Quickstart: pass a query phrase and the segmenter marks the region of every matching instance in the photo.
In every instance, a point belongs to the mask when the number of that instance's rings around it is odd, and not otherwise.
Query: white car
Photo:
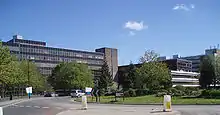
[[[70,96],[71,94],[72,99],[74,97],[81,97],[86,94],[81,90],[72,90]]]

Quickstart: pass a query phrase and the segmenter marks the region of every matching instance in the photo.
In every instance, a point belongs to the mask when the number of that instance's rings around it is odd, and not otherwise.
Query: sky
[[[117,48],[118,50],[119,65],[129,64],[130,62],[137,63],[140,56],[142,56],[146,50],[154,50],[162,56],[166,56],[170,57],[173,55],[178,54],[181,56],[187,56],[203,54],[205,49],[216,46],[220,41],[220,0],[34,0],[0,0],[0,38],[4,41],[11,39],[14,34],[22,35],[24,39],[46,41],[49,46],[64,48],[78,49],[80,50],[93,51],[97,48],[104,47]]]

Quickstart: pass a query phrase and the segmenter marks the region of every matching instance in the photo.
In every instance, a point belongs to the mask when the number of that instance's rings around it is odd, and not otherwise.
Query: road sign
[[[28,93],[32,94],[32,87],[27,87],[26,89],[26,93],[27,93],[30,94]]]

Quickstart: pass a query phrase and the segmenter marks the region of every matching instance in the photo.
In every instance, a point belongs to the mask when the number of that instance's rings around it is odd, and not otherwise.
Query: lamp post
[[[32,90],[30,88],[31,84],[30,83],[30,74],[29,70],[30,66],[30,59],[33,60],[34,60],[34,57],[29,57],[28,60],[28,84],[29,90]],[[31,96],[31,93],[29,91],[28,96],[29,100]]]

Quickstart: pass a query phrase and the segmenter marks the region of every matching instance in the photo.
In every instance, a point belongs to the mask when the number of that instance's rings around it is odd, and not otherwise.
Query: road
[[[4,113],[4,115],[72,115],[70,114],[79,115],[103,115],[101,114],[110,115],[120,115],[124,113],[127,115],[131,114],[132,115],[136,114],[141,115],[156,114],[160,114],[160,112],[156,112],[162,110],[162,106],[158,105],[117,105],[97,104],[88,104],[88,110],[79,110],[82,106],[78,103],[70,101],[70,98],[65,97],[59,98],[61,97],[58,98],[44,98],[34,99],[16,104],[6,107],[3,109]],[[174,105],[172,106],[173,110],[177,111],[183,115],[220,115],[220,105]]]

